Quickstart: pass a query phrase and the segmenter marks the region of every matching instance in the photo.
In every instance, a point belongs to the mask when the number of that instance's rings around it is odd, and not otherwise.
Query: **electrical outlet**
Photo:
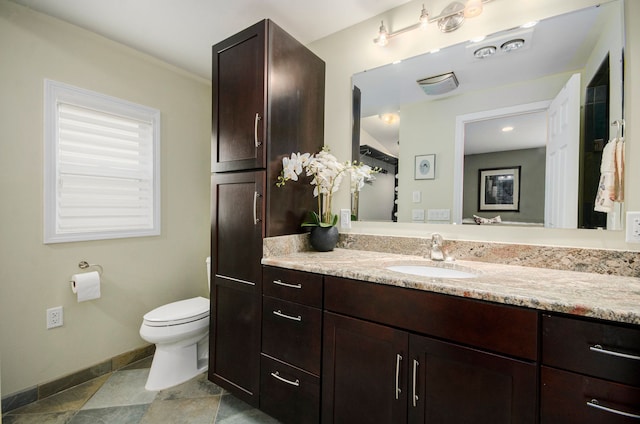
[[[640,212],[627,212],[626,219],[626,242],[631,243],[640,243]]]
[[[61,305],[57,307],[47,309],[46,313],[47,319],[47,329],[51,329],[57,327],[63,326],[63,309]]]
[[[351,210],[349,209],[341,209],[340,212],[340,224],[341,228],[346,229],[350,229],[351,227]]]

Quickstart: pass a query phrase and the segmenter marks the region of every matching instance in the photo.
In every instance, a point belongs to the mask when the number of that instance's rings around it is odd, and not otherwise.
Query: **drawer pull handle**
[[[636,419],[640,419],[640,415],[630,413],[611,408],[600,405],[598,400],[596,399],[591,399],[593,400],[586,402],[587,406],[615,414]]]
[[[419,399],[417,393],[417,371],[419,366],[419,362],[418,361],[414,359],[413,364],[413,379],[412,383],[413,387],[413,392],[412,401],[413,407],[417,407],[417,402]]]
[[[302,318],[300,315],[296,316],[292,316],[282,313],[281,310],[276,310],[278,311],[273,311],[273,314],[280,317],[295,321],[300,322],[301,322]]]
[[[273,280],[273,283],[279,285],[284,286],[290,288],[300,289],[302,288],[302,284],[301,283],[293,284],[283,282],[280,280]]]
[[[258,124],[261,119],[262,119],[259,113],[256,113],[254,123],[254,136],[255,148],[258,148],[261,144],[261,143],[258,139]]]
[[[401,390],[399,386],[400,370],[400,365],[402,360],[402,356],[399,354],[397,354],[396,361],[395,385],[395,399],[398,400],[401,392]]]
[[[602,345],[597,344],[595,345],[590,347],[591,352],[592,351],[597,352],[604,354],[620,357],[628,359],[636,360],[640,360],[640,356],[628,354],[623,353],[610,350],[604,348]]]
[[[281,381],[290,385],[298,387],[300,386],[300,382],[298,378],[294,381],[289,380],[284,378],[280,376],[278,371],[276,371],[271,373],[271,376]]]

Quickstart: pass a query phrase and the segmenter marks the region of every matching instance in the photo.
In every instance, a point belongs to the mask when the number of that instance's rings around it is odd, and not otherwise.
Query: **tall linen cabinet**
[[[305,183],[292,183],[278,189],[275,184],[282,168],[282,158],[293,152],[317,152],[323,145],[325,63],[271,21],[264,20],[213,46],[212,102],[212,205],[211,238],[212,271],[209,379],[254,406],[259,406],[262,272],[262,238],[301,232],[300,225],[308,211],[316,209],[311,187]]]

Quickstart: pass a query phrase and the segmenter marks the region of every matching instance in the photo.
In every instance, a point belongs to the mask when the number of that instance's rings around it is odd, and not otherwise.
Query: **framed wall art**
[[[436,154],[429,154],[427,155],[421,155],[415,156],[415,180],[424,179],[435,179],[435,162]]]
[[[519,211],[520,189],[520,165],[514,167],[486,169],[479,169],[479,190],[478,211]]]

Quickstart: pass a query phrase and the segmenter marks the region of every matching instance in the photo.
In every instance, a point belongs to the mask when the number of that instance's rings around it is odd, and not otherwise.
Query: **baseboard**
[[[122,368],[154,354],[155,349],[155,345],[147,345],[147,346],[118,355],[98,364],[72,373],[52,381],[35,386],[6,396],[2,398],[1,410],[3,414],[28,404],[45,398],[103,375]]]

